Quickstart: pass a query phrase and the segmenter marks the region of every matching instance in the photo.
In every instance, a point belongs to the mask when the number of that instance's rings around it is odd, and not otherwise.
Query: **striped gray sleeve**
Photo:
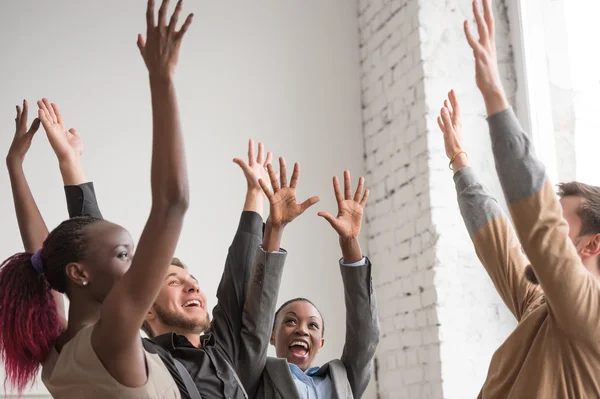
[[[488,117],[488,122],[496,168],[504,194],[508,203],[512,204],[529,197],[538,192],[542,189],[546,178],[544,165],[537,159],[534,151],[533,144],[530,139],[523,131],[511,107]]]
[[[461,214],[470,236],[472,238],[479,229],[493,219],[504,214],[498,203],[478,180],[476,175],[471,167],[466,167],[461,169],[454,174],[454,178],[457,194],[459,207]]]

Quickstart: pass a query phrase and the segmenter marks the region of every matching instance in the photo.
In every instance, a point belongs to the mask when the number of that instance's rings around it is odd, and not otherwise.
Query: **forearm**
[[[241,335],[241,341],[237,371],[239,377],[250,396],[254,394],[263,372],[266,362],[269,343],[274,321],[274,316],[286,257],[287,253],[283,251],[272,253],[267,252],[259,248],[256,252],[251,275],[248,282],[247,295],[243,309]]]
[[[266,222],[264,237],[263,238],[263,249],[267,252],[275,252],[279,250],[281,246],[281,241],[285,225],[273,225],[270,218]]]
[[[30,253],[34,253],[41,248],[48,234],[48,230],[35,201],[23,171],[21,163],[6,159],[7,163],[18,224],[25,251]]]
[[[256,188],[258,189],[249,187],[247,191],[243,209],[243,211],[250,211],[258,213],[262,218],[264,207],[264,195],[260,187]]]
[[[500,86],[489,90],[482,92],[483,97],[486,108],[487,115],[490,116],[507,109],[510,107],[503,88],[504,87]]]
[[[156,78],[150,77],[150,83],[152,102],[153,124],[153,135],[151,180],[153,207],[165,207],[182,206],[187,208],[189,197],[189,191],[183,137],[181,129],[175,86],[172,78]]]
[[[75,186],[83,184],[87,182],[85,174],[84,174],[80,159],[72,160],[68,159],[62,160],[59,159],[59,167],[63,181],[64,186]]]
[[[363,255],[357,238],[346,238],[340,237],[339,239],[342,252],[343,262],[347,264],[354,263],[360,261],[363,257]]]
[[[367,258],[367,265],[358,267],[351,267],[340,265],[344,287],[346,314],[346,334],[344,347],[341,359],[345,366],[354,397],[361,397],[367,386],[372,373],[372,362],[379,342],[380,330],[376,300],[372,287],[371,264]]]
[[[519,321],[527,305],[530,291],[534,289],[525,277],[525,269],[529,262],[522,252],[519,240],[508,219],[497,202],[489,193],[479,181],[472,168],[465,167],[455,173],[454,178],[460,212],[479,259],[485,268],[504,302]]]

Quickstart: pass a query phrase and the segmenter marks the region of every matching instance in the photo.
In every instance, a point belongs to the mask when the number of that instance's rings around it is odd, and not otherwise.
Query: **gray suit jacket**
[[[268,267],[262,259],[258,259],[249,282],[242,323],[242,336],[238,369],[238,374],[249,396],[259,399],[300,399],[286,359],[267,358],[267,351],[274,321],[274,315],[283,268],[283,260],[275,266],[272,262]],[[360,398],[366,389],[372,373],[372,362],[379,339],[379,323],[377,315],[377,308],[371,276],[371,263],[367,258],[367,266],[340,266],[345,294],[346,316],[346,340],[341,358],[330,361],[320,368],[316,375],[329,374],[334,385],[334,398],[343,399]],[[264,256],[264,252],[258,250],[257,256]]]

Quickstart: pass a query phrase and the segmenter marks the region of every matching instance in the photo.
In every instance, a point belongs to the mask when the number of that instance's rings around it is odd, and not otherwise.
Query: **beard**
[[[210,322],[208,312],[204,315],[193,318],[184,316],[180,314],[166,310],[155,304],[154,306],[154,310],[158,318],[164,325],[200,334],[206,331],[210,326]]]

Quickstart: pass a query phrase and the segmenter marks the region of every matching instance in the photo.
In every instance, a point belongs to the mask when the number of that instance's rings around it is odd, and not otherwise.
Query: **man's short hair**
[[[147,321],[144,321],[141,327],[141,329],[150,339],[154,338],[154,335]],[[179,267],[185,270],[187,270],[187,268],[185,264],[178,258],[174,256],[170,264],[170,265]]]
[[[580,218],[582,222],[581,230],[578,235],[596,234],[600,233],[600,187],[585,184],[580,182],[572,181],[573,182],[562,183],[558,185],[558,194],[560,198],[570,197],[570,196],[582,198],[582,202],[577,210],[577,214]]]

